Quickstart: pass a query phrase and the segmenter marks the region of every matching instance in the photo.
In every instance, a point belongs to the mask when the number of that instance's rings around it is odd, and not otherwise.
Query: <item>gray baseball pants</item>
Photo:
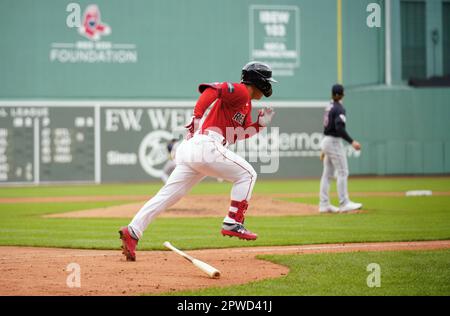
[[[337,137],[325,136],[322,141],[322,150],[325,154],[325,158],[323,162],[323,172],[320,187],[320,207],[325,207],[330,205],[329,192],[330,182],[334,176],[336,176],[337,182],[337,189],[339,200],[339,205],[342,206],[349,202],[348,188],[347,187],[349,173],[347,159],[342,139]]]

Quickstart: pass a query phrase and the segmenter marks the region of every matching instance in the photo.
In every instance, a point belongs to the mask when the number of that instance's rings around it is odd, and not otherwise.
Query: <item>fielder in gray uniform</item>
[[[344,86],[337,84],[332,87],[332,103],[326,108],[324,116],[324,137],[322,143],[322,149],[323,171],[320,188],[320,202],[319,211],[322,213],[333,213],[354,211],[361,208],[362,204],[352,202],[349,198],[347,186],[349,173],[347,159],[343,143],[344,140],[351,144],[354,149],[360,151],[361,145],[350,137],[346,130],[346,112],[342,104],[342,100],[344,96]],[[339,199],[339,208],[332,205],[329,198],[329,192],[330,180],[336,175],[337,181],[337,188]]]

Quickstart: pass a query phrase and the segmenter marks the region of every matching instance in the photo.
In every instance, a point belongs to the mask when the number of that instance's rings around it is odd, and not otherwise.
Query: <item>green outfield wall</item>
[[[68,6],[71,1],[49,0],[1,0],[0,5],[0,28],[2,36],[0,56],[0,98],[133,98],[149,98],[168,99],[197,97],[196,88],[199,82],[239,80],[241,67],[250,60],[261,60],[271,63],[280,82],[273,97],[282,100],[322,100],[324,93],[336,80],[336,0],[285,0],[279,1],[257,0],[229,0],[225,1],[207,0],[142,0],[122,1],[116,0],[72,1],[79,4],[79,12]],[[345,52],[349,57],[345,62],[345,69],[352,82],[376,84],[383,81],[383,66],[378,56],[382,50],[382,29],[371,29],[366,26],[366,5],[375,0],[345,1],[344,30],[349,34],[345,39]],[[95,41],[81,34],[74,25],[74,14],[78,13],[82,25],[87,6],[96,3],[101,14],[101,20],[111,31]]]
[[[348,124],[349,130],[354,138],[360,140],[364,148],[361,156],[357,159],[350,158],[350,167],[353,174],[374,174],[378,175],[401,174],[437,174],[450,173],[450,89],[437,88],[433,89],[387,88],[381,88],[367,88],[348,91],[345,102],[348,112]]]
[[[256,104],[256,108],[267,104],[275,107],[277,113],[272,127],[260,142],[247,142],[243,152],[263,178],[320,177],[319,145],[322,131],[322,114],[330,96],[330,87],[339,80],[347,87],[348,124],[351,135],[363,144],[364,150],[360,154],[347,147],[352,174],[450,174],[449,89],[408,89],[405,74],[447,75],[450,48],[446,35],[450,34],[449,2],[440,0],[407,1],[399,0],[228,0],[130,0],[67,1],[55,0],[0,0],[0,183],[37,183],[57,181],[112,182],[157,180],[167,158],[164,145],[172,135],[179,134],[195,103],[199,82],[239,81],[242,66],[250,60],[259,60],[271,64],[277,81],[272,98]],[[94,33],[84,27],[98,15]],[[265,172],[261,169],[274,167],[272,163],[278,163],[277,172]],[[386,20],[386,8],[390,8],[391,20]],[[389,60],[385,49],[390,46]],[[386,35],[392,37],[386,46]]]
[[[57,181],[97,182],[144,181],[160,179],[165,165],[169,158],[167,143],[174,138],[182,140],[185,133],[184,124],[191,117],[193,101],[65,101],[0,101],[0,183],[45,183]],[[311,102],[274,103],[277,114],[272,126],[246,141],[230,146],[231,149],[247,159],[262,178],[281,178],[314,177],[321,173],[320,161],[321,123],[325,102]],[[252,114],[256,117],[256,108]]]

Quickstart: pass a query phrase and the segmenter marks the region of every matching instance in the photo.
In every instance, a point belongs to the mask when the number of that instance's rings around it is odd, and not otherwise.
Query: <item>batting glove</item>
[[[259,125],[265,127],[269,125],[273,118],[275,114],[275,112],[271,107],[267,107],[267,106],[262,109],[259,110],[258,121]]]
[[[194,134],[198,129],[200,125],[201,118],[197,118],[194,116],[192,116],[191,119],[188,124],[185,125],[185,127],[188,131],[188,134],[186,135],[186,139],[188,139],[192,138]]]

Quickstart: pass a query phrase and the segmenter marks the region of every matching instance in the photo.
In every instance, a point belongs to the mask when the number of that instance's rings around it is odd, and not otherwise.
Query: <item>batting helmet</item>
[[[271,82],[278,82],[272,78],[272,71],[269,65],[259,62],[250,62],[243,67],[242,71],[241,82],[245,84],[255,85],[264,95],[266,97],[270,97],[272,94],[272,87]]]

